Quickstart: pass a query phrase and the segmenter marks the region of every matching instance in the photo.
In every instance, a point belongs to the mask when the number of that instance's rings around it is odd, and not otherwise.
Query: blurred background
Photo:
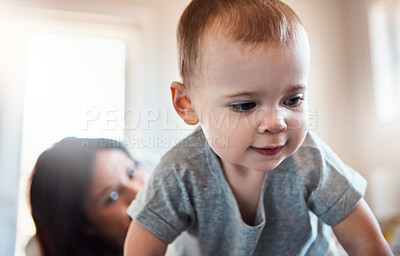
[[[166,151],[194,129],[185,125],[176,115],[171,103],[169,88],[171,81],[180,80],[177,69],[175,31],[179,16],[190,0],[0,0],[0,256],[24,255],[24,247],[28,239],[35,232],[27,205],[27,186],[31,170],[39,154],[55,142],[66,136],[88,137],[104,137],[122,140],[138,159],[155,164]],[[326,141],[343,160],[366,177],[369,183],[366,198],[383,227],[400,213],[400,0],[286,0],[288,4],[299,14],[309,35],[311,47],[311,67],[309,85],[309,126]]]

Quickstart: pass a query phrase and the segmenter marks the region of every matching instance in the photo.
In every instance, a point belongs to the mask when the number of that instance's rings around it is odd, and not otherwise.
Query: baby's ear
[[[195,112],[192,105],[190,98],[189,99],[187,88],[182,84],[178,82],[173,82],[171,85],[171,91],[173,104],[176,111],[184,121],[186,123],[190,125],[196,125],[199,121]]]

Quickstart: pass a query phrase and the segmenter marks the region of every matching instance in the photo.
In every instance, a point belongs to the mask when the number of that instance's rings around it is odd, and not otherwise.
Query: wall
[[[369,184],[367,189],[366,198],[379,220],[383,222],[396,215],[400,215],[400,203],[398,199],[400,195],[400,174],[399,170],[400,160],[398,156],[400,141],[400,120],[386,124],[381,122],[377,117],[375,109],[374,88],[371,64],[370,41],[368,27],[368,14],[370,5],[374,0],[311,0],[291,1],[286,1],[296,10],[302,19],[309,35],[311,47],[310,98],[311,110],[316,109],[317,113],[317,132],[334,150],[343,160],[367,178]]]
[[[383,123],[377,116],[375,108],[374,89],[373,77],[371,67],[370,38],[368,32],[368,14],[370,6],[375,0],[366,1],[360,0],[353,0],[348,4],[348,8],[352,15],[349,15],[351,27],[351,62],[355,95],[354,100],[354,107],[357,113],[355,120],[356,133],[354,135],[357,144],[358,164],[360,168],[366,171],[366,175],[369,181],[368,197],[373,209],[380,220],[385,221],[400,213],[400,202],[398,199],[400,196],[400,160],[399,156],[400,134],[400,119],[389,123]]]

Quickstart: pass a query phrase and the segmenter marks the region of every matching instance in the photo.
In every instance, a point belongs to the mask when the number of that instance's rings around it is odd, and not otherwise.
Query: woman
[[[36,235],[42,256],[107,255],[122,255],[125,236],[131,220],[125,211],[145,182],[144,173],[139,165],[120,142],[107,139],[81,139],[69,137],[62,140],[40,155],[34,168],[31,180],[30,195],[31,213],[37,229]]]

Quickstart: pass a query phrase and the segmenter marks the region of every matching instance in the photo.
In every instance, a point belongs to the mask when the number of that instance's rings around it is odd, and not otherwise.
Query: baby
[[[224,256],[247,255],[325,255],[328,249],[330,226],[348,253],[352,255],[393,255],[382,235],[376,220],[363,198],[366,182],[360,175],[342,162],[317,136],[307,130],[307,84],[309,69],[309,45],[307,35],[298,16],[285,4],[278,0],[193,0],[181,16],[178,31],[178,40],[182,83],[173,82],[171,86],[173,104],[177,112],[186,123],[192,125],[200,124],[199,128],[165,155],[154,172],[148,183],[131,205],[127,211],[133,219],[125,243],[125,255],[164,255],[168,244],[174,241],[174,255]]]

